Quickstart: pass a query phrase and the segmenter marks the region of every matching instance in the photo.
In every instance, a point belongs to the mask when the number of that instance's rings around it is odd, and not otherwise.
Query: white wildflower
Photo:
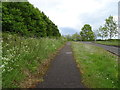
[[[6,65],[1,65],[0,68],[4,68],[5,66]]]
[[[6,69],[2,69],[2,74],[5,70]]]

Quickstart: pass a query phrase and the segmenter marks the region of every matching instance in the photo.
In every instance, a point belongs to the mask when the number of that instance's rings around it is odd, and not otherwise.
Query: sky
[[[40,10],[44,12],[50,19],[51,20],[57,25],[61,34],[64,35],[70,34],[71,35],[77,32],[78,33],[80,32],[82,27],[86,24],[90,24],[92,26],[92,30],[94,31],[98,29],[101,25],[103,26],[105,22],[105,19],[109,17],[111,14],[114,18],[114,20],[118,21],[118,3],[120,0],[28,0],[28,1]]]

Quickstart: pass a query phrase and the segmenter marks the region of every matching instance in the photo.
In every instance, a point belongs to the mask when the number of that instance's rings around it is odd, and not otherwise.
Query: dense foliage
[[[2,5],[2,22],[3,32],[19,33],[18,34],[23,36],[40,37],[53,37],[51,36],[59,37],[60,35],[59,31],[56,25],[42,12],[37,8],[36,8],[31,4],[28,2],[3,2]]]

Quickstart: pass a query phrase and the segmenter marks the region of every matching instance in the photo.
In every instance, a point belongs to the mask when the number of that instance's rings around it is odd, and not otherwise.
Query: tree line
[[[117,35],[118,33],[118,31],[117,26],[118,28],[116,21],[113,20],[113,16],[109,16],[106,20],[105,18],[105,22],[104,26],[100,26],[98,30],[97,29],[97,33],[95,32],[93,32],[92,28],[89,24],[85,24],[81,29],[80,33],[78,33],[80,34],[76,33],[71,36],[70,35],[66,35],[66,37],[68,40],[81,41],[93,41],[97,39],[98,38],[102,38],[102,40],[106,38],[111,39]]]
[[[28,2],[2,2],[2,28],[3,28],[2,30],[3,32],[16,33],[23,36],[36,37],[59,37],[62,35],[59,32],[57,25],[54,24],[44,13],[45,12],[41,12],[38,8],[36,8],[31,4]]]
[[[66,35],[66,37],[68,40],[79,41],[93,41],[95,38],[94,31],[93,33],[92,28],[89,24],[85,24],[81,29],[80,33],[79,34],[77,33],[73,34],[72,36],[68,35]]]

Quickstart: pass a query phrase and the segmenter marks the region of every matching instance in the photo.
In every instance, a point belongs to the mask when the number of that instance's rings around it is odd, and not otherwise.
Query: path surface
[[[118,56],[120,56],[120,48],[119,47],[111,46],[110,46],[99,44],[94,43],[90,42],[81,42],[83,43],[90,44],[101,47],[110,52]]]
[[[83,84],[82,86],[81,81],[80,73],[77,67],[76,68],[76,64],[72,55],[72,51],[70,47],[71,43],[69,41],[65,46],[65,47],[61,49],[58,55],[56,56],[51,64],[50,68],[49,68],[47,73],[45,77],[44,78],[44,82],[38,84],[37,87],[38,88],[83,88]]]

